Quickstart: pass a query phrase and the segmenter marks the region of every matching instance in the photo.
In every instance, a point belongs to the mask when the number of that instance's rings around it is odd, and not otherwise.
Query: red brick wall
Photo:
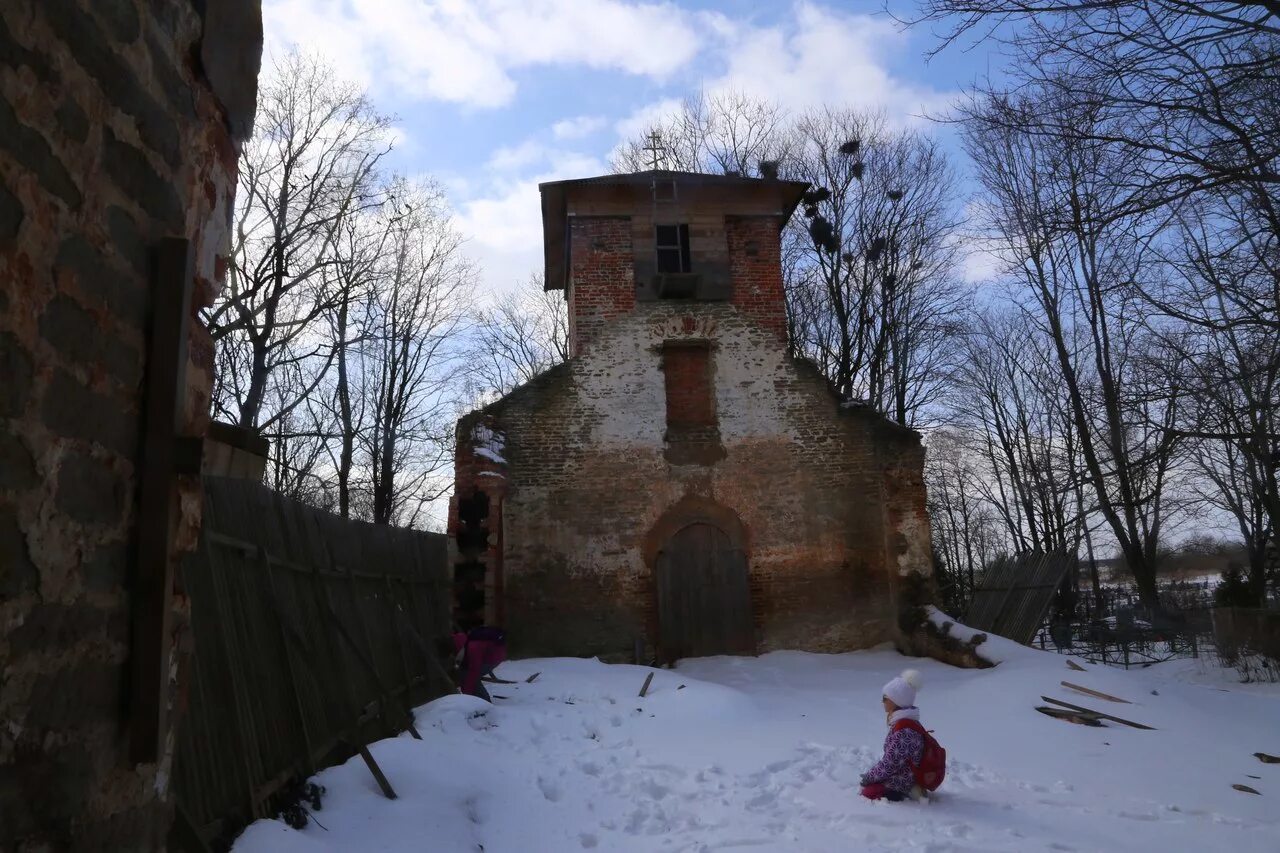
[[[708,345],[700,343],[689,345],[671,345],[663,348],[663,364],[667,425],[674,428],[711,426],[715,424],[714,400],[711,382]]]
[[[780,222],[777,217],[738,217],[730,216],[725,219],[733,289],[732,304],[745,315],[763,327],[785,345],[787,338],[786,309],[781,265]]]
[[[505,436],[500,567],[504,625],[510,632],[513,653],[630,656],[637,637],[652,653],[657,621],[652,563],[655,531],[663,530],[673,509],[693,502],[717,507],[743,529],[759,649],[841,651],[893,640],[902,572],[929,572],[928,529],[919,472],[924,458],[918,436],[864,410],[840,409],[823,377],[811,365],[789,359],[777,336],[726,303],[644,303],[600,332],[586,352],[483,412]],[[671,459],[664,354],[669,344],[710,344],[716,430],[722,453]],[[459,491],[471,488],[478,474],[468,461],[459,471]]]
[[[570,224],[570,278],[569,299],[570,355],[578,355],[612,321],[632,311],[635,305],[634,259],[632,245],[632,222],[628,217],[573,217]]]

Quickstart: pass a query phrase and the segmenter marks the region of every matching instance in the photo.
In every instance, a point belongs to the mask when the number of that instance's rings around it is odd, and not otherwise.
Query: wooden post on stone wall
[[[136,535],[136,558],[131,579],[131,624],[129,721],[131,758],[136,763],[156,762],[163,754],[167,725],[173,601],[173,546],[177,509],[176,479],[180,459],[188,457],[189,443],[180,437],[185,399],[189,320],[194,270],[194,253],[190,240],[166,237],[153,254],[150,331],[148,340]],[[193,464],[199,470],[198,453]]]

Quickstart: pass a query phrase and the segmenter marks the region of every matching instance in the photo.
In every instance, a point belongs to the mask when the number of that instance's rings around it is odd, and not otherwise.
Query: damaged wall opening
[[[666,402],[666,419],[668,430],[674,430],[716,426],[716,421],[711,371],[710,348],[707,342],[668,342],[663,345],[662,354]]]

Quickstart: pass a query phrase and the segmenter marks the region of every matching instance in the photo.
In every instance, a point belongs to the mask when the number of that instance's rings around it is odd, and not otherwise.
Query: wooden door
[[[755,645],[746,557],[742,551],[732,548],[729,538],[722,530],[708,523],[693,523],[676,532],[658,555],[656,569],[660,648],[666,660],[722,654],[755,654]]]

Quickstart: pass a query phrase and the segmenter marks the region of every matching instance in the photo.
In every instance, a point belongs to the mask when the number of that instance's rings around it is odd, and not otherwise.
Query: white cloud
[[[583,115],[555,122],[552,126],[552,132],[554,137],[561,140],[578,139],[591,135],[605,128],[609,121],[603,116]]]
[[[627,140],[637,137],[666,118],[679,112],[684,101],[679,98],[667,98],[643,106],[636,109],[628,115],[615,123],[614,128],[620,139]]]
[[[591,176],[607,172],[607,166],[596,157],[544,148],[539,171],[528,177],[498,180],[486,193],[461,201],[455,205],[459,230],[469,238],[468,249],[482,266],[482,289],[490,293],[509,291],[534,272],[541,272],[543,266],[541,204],[538,183]]]
[[[707,46],[697,65],[708,70],[701,87],[709,95],[731,91],[778,103],[793,113],[821,105],[882,109],[892,123],[913,124],[922,116],[942,112],[958,94],[914,83],[890,72],[889,58],[908,47],[908,36],[886,17],[847,13],[803,0],[794,4],[777,25],[765,26],[735,21],[715,13],[702,14],[697,19]],[[681,109],[682,98],[665,97],[635,109],[613,124],[619,140],[630,141]]]
[[[847,13],[801,1],[793,6],[793,14],[784,26],[756,27],[718,19],[713,26],[725,67],[722,74],[706,83],[707,91],[734,89],[756,97],[777,101],[793,111],[819,105],[884,108],[891,118],[903,121],[946,105],[954,95],[914,84],[893,75],[887,67],[888,55],[906,46],[908,36],[886,17]]]
[[[528,139],[516,145],[499,148],[490,157],[487,163],[489,169],[506,172],[523,170],[542,162],[550,155],[547,147],[534,139]]]
[[[267,0],[264,16],[269,51],[294,42],[329,54],[343,75],[367,85],[375,79],[404,99],[437,99],[483,108],[502,107],[514,98],[517,86],[511,72],[535,66],[582,66],[598,70],[615,70],[662,80],[691,61],[699,52],[700,42],[695,23],[700,17],[664,2],[629,2],[625,0]]]

